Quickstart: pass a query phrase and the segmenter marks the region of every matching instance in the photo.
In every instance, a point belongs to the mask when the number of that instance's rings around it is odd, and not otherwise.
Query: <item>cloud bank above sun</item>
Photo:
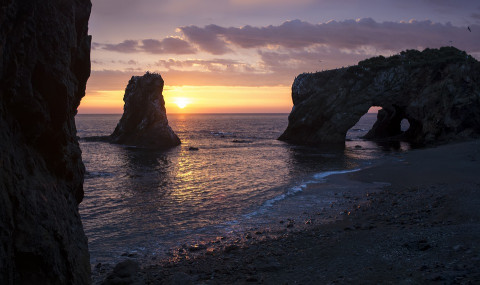
[[[198,1],[170,0],[138,0],[135,5],[126,0],[101,0],[93,0],[91,31],[93,35],[92,64],[92,74],[87,86],[87,97],[92,96],[108,97],[105,92],[121,92],[131,75],[141,75],[147,70],[161,73],[167,88],[177,86],[217,86],[224,89],[223,96],[215,101],[234,100],[232,88],[245,87],[282,87],[284,91],[299,73],[312,72],[352,65],[366,58],[379,55],[389,56],[406,49],[434,48],[452,45],[480,58],[480,5],[472,1],[461,0],[454,5],[450,1],[412,0],[399,1],[385,0],[380,3],[373,0],[358,1],[346,0],[340,4],[333,0],[315,1],[265,0],[261,1],[211,0]],[[282,110],[287,112],[292,104],[287,104]],[[290,95],[286,94],[279,94],[279,99]],[[130,26],[123,26],[126,20]],[[180,98],[186,94],[177,94]],[[264,104],[273,104],[272,100]],[[211,96],[206,94],[197,96]]]
[[[377,22],[370,18],[357,20],[331,21],[326,23],[314,24],[298,20],[288,21],[276,26],[255,27],[251,26],[237,27],[224,27],[213,25],[203,27],[191,26],[180,27],[183,38],[176,38],[128,40],[115,44],[94,43],[95,52],[113,53],[128,57],[134,54],[138,60],[124,63],[121,68],[110,71],[93,69],[94,76],[116,75],[134,70],[132,66],[142,65],[141,58],[148,59],[139,70],[146,68],[159,71],[171,80],[166,84],[179,85],[273,86],[290,84],[292,77],[300,73],[340,67],[353,64],[365,58],[382,54],[389,55],[407,49],[435,48],[447,45],[453,45],[474,54],[480,53],[480,25],[470,25],[473,32],[469,32],[466,27],[458,27],[451,24],[434,23],[430,20],[401,22]],[[102,63],[101,59],[94,61],[100,67]]]
[[[105,44],[95,43],[96,48],[123,53],[142,52],[156,54],[196,54],[202,51],[214,55],[224,55],[239,49],[267,48],[277,50],[282,49],[292,49],[297,50],[317,46],[345,49],[357,49],[370,46],[382,50],[389,50],[393,51],[419,47],[439,46],[453,43],[460,48],[476,52],[480,51],[480,38],[467,34],[467,27],[460,27],[454,26],[450,23],[442,24],[433,22],[429,20],[421,21],[411,20],[407,22],[377,22],[370,18],[353,20],[333,21],[317,24],[313,24],[299,20],[287,21],[277,26],[256,27],[252,26],[234,27],[224,27],[216,25],[209,25],[204,27],[192,26],[185,26],[177,29],[182,33],[183,38],[168,37],[161,40],[148,39],[138,40],[126,40],[117,44]],[[478,31],[479,25],[472,25],[473,29]]]

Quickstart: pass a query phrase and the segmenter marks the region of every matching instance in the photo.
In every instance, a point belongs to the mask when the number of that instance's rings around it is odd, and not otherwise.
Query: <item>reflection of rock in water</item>
[[[279,139],[298,144],[316,145],[328,143],[343,144],[348,130],[373,106],[380,106],[384,108],[378,112],[377,121],[365,137],[374,140],[402,140],[417,144],[429,144],[480,136],[480,102],[477,97],[480,92],[480,63],[472,57],[452,47],[437,49],[427,49],[423,52],[410,50],[388,58],[377,57],[362,61],[356,66],[310,74],[301,74],[295,80],[292,87],[292,95],[294,107],[289,117],[289,125]],[[402,132],[401,125],[402,119],[408,119],[409,129]]]
[[[143,76],[132,76],[125,91],[124,100],[125,103],[123,115],[114,131],[110,137],[110,141],[114,143],[122,144],[154,149],[166,149],[180,144],[179,138],[173,131],[168,124],[164,99],[162,94],[164,83],[162,77],[158,74],[148,72]]]
[[[85,86],[90,73],[90,38],[87,33],[91,4],[89,0],[53,0],[31,1],[10,0],[0,2],[0,284],[90,284],[90,263],[87,242],[78,211],[78,205],[83,199],[83,188],[84,168],[76,135],[74,116],[81,99],[85,94]]]
[[[169,183],[171,179],[170,173],[172,170],[171,162],[167,154],[163,152],[147,149],[140,149],[124,149],[124,153],[121,157],[124,162],[127,178],[124,182],[126,189],[130,189],[134,192],[138,191],[142,192],[149,191],[156,191]]]

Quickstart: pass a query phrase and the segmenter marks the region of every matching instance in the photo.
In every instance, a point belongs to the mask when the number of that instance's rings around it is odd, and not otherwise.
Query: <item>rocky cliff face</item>
[[[162,95],[164,83],[162,77],[158,74],[148,72],[143,76],[133,76],[130,80],[126,88],[124,96],[124,113],[116,128],[110,137],[110,142],[153,149],[166,149],[180,144],[180,140],[170,127],[168,123],[163,95]]]
[[[301,74],[295,80],[292,87],[292,95],[294,106],[290,115],[288,127],[279,139],[298,144],[318,145],[328,143],[343,144],[347,132],[368,110],[371,106],[382,106],[375,124],[365,138],[375,140],[402,140],[418,144],[428,144],[451,141],[480,136],[480,63],[464,52],[452,47],[445,47],[440,49],[427,49],[423,51],[410,50],[388,58],[380,57],[371,58],[351,67],[310,74]],[[406,118],[411,126],[405,133],[400,130],[400,122]]]
[[[0,284],[90,284],[90,266],[87,242],[78,211],[78,204],[82,201],[84,169],[76,136],[74,116],[81,99],[85,93],[86,82],[90,74],[90,38],[87,33],[91,4],[89,0],[6,0],[0,2]]]

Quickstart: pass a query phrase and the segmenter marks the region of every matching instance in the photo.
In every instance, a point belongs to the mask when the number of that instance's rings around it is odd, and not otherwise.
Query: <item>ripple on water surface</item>
[[[241,229],[241,223],[254,220],[254,216],[268,208],[272,210],[277,202],[295,196],[311,182],[318,182],[331,171],[351,171],[382,155],[377,145],[357,139],[356,134],[367,128],[360,126],[353,131],[352,140],[348,142],[345,150],[320,151],[312,148],[291,146],[276,139],[287,126],[287,114],[214,115],[169,115],[170,125],[183,142],[181,146],[162,152],[131,148],[100,142],[80,142],[87,171],[85,179],[85,198],[80,207],[83,223],[89,240],[92,262],[112,262],[126,252],[160,253],[187,240],[214,237],[232,229],[232,224]],[[112,132],[120,115],[80,115],[76,118],[79,137],[108,135]],[[189,147],[199,148],[193,152]]]

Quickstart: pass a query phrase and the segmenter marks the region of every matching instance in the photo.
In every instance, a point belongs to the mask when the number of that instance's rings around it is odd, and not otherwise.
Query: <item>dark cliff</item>
[[[316,73],[299,75],[295,80],[292,87],[292,97],[294,106],[289,117],[288,127],[279,139],[297,144],[317,145],[322,144],[344,144],[346,132],[373,106],[383,107],[378,114],[377,121],[365,138],[375,140],[401,140],[421,145],[447,142],[480,136],[480,63],[464,52],[452,47],[445,47],[438,49],[427,49],[423,51],[409,50],[388,58],[381,56],[362,61],[356,66]],[[400,124],[403,119],[408,119],[410,127],[406,132],[401,131]]]
[[[81,158],[81,151],[77,141],[74,117],[81,99],[85,94],[86,83],[90,73],[90,37],[87,33],[91,6],[90,0],[5,0],[0,3],[0,284],[90,284],[90,266],[87,242],[78,211],[78,204],[83,200],[83,179],[85,170]]]
[[[158,74],[148,72],[142,76],[132,76],[126,88],[124,96],[124,113],[114,131],[109,138],[110,142],[152,149],[165,149],[176,146],[180,144],[180,140],[170,127],[168,123],[163,95],[162,95],[164,84],[162,77]]]

